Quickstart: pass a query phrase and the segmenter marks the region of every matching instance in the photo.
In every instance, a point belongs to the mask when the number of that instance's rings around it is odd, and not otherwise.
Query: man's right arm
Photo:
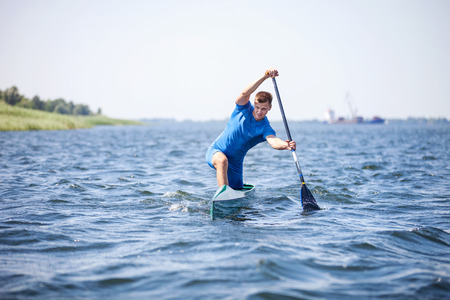
[[[296,142],[292,141],[284,141],[277,137],[273,135],[270,135],[266,137],[267,142],[269,143],[271,147],[277,150],[289,150],[296,149]]]

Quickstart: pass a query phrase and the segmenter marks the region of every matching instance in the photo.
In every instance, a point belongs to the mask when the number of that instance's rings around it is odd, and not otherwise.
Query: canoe
[[[211,203],[211,207],[210,214],[212,220],[216,219],[225,218],[231,216],[237,212],[241,208],[247,204],[254,194],[255,186],[250,184],[244,184],[243,188],[235,190],[226,185],[224,185],[218,189],[213,197]]]

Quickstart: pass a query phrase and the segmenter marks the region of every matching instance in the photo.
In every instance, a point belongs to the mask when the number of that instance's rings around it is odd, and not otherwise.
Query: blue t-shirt
[[[256,121],[253,115],[254,106],[249,102],[244,105],[239,105],[237,104],[225,129],[217,138],[214,143],[214,148],[218,149],[224,153],[230,161],[243,161],[244,158],[249,149],[262,142],[266,141],[266,137],[270,135],[276,135],[276,133],[271,126],[267,117],[260,121]]]

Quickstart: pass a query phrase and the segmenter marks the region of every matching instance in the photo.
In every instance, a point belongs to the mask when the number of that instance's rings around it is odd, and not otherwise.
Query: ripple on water
[[[419,227],[408,230],[394,231],[387,231],[383,233],[389,237],[391,247],[395,245],[396,251],[400,251],[406,255],[414,256],[414,254],[431,255],[436,256],[439,261],[439,256],[442,256],[442,260],[450,264],[450,258],[446,257],[446,255],[450,246],[450,234],[442,230],[431,227]]]
[[[180,150],[172,150],[169,154],[169,156],[173,156],[178,158],[180,157],[184,157],[186,155],[186,151]]]

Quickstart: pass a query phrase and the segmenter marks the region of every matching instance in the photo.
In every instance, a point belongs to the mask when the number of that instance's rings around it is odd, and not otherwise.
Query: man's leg
[[[224,185],[228,185],[228,178],[227,174],[228,168],[228,160],[225,154],[221,152],[217,152],[213,155],[212,160],[212,162],[216,170],[217,180],[219,187],[223,186]]]
[[[229,186],[234,189],[242,189],[243,187],[243,160],[237,160],[229,159],[228,162],[228,171],[227,171]]]

